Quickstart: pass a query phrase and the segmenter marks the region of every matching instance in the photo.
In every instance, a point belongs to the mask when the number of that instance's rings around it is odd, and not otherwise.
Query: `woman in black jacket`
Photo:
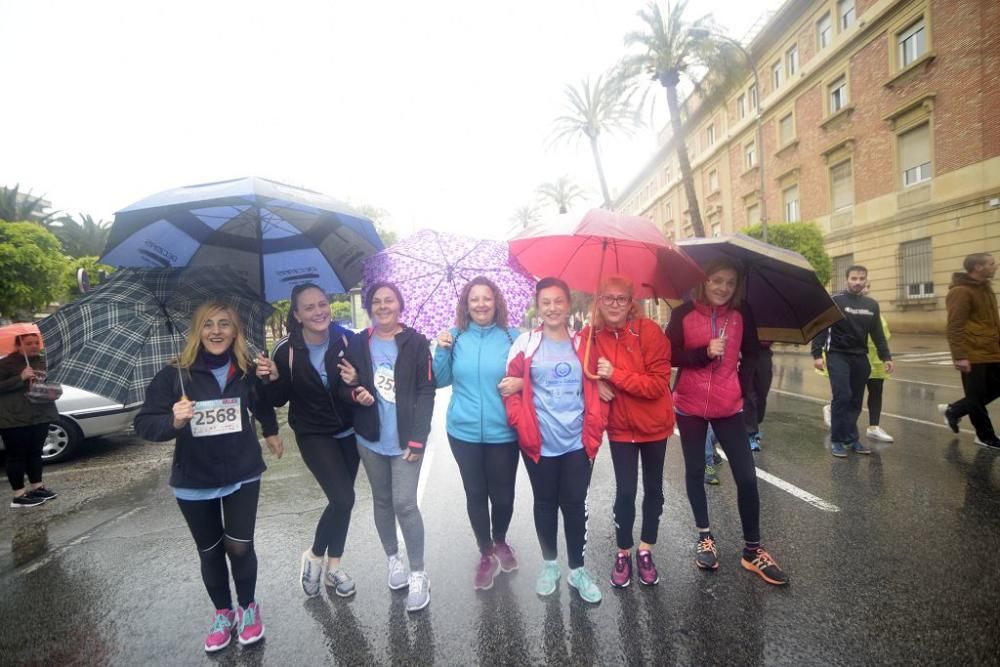
[[[372,491],[376,528],[388,559],[388,586],[393,590],[408,587],[407,611],[418,611],[429,604],[429,581],[424,569],[424,528],[417,500],[417,488],[422,458],[430,429],[435,390],[428,340],[419,333],[399,322],[404,303],[398,288],[390,283],[378,282],[369,287],[364,302],[374,326],[350,340],[342,375],[345,385],[343,396],[354,404],[354,423],[360,454]],[[408,576],[399,552],[396,531],[397,520],[407,548],[411,570]]]
[[[261,477],[265,467],[253,420],[260,420],[269,450],[280,459],[283,448],[273,407],[260,397],[261,383],[256,377],[237,312],[224,303],[205,303],[195,311],[184,348],[177,360],[160,371],[148,387],[145,402],[134,421],[138,435],[152,441],[176,440],[170,484],[199,551],[203,581],[216,609],[215,619],[203,647],[210,653],[228,647],[234,627],[241,645],[253,644],[265,635],[259,604],[255,599],[257,563],[253,540]],[[228,554],[239,605],[233,612],[226,559]]]
[[[355,593],[355,582],[340,567],[355,498],[354,486],[360,461],[352,422],[351,407],[338,397],[341,380],[338,366],[354,333],[331,322],[330,307],[326,293],[316,284],[306,283],[294,286],[290,298],[291,306],[287,321],[289,336],[276,344],[272,359],[262,359],[258,365],[258,376],[269,379],[265,393],[276,408],[290,402],[288,418],[304,462],[320,485],[328,500],[328,505],[322,514],[316,527],[313,544],[301,556],[300,580],[303,591],[311,598],[320,594],[321,578],[338,596],[349,597]]]

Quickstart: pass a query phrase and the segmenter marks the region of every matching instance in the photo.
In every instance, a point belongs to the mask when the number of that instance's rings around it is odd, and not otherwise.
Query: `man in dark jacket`
[[[872,338],[879,357],[885,364],[886,371],[891,374],[894,369],[881,321],[879,305],[875,300],[863,294],[869,274],[864,266],[854,265],[846,270],[847,290],[832,297],[845,317],[816,337],[811,344],[816,369],[828,371],[832,392],[831,417],[831,451],[835,457],[846,458],[848,447],[860,454],[870,454],[870,449],[860,441],[856,422],[861,412],[865,387],[871,370],[868,358],[868,336]],[[825,348],[826,362],[822,359]]]
[[[997,301],[991,282],[997,270],[994,257],[985,253],[976,253],[966,257],[963,263],[966,273],[955,273],[946,298],[947,316],[947,336],[955,368],[960,371],[965,397],[957,402],[938,406],[950,428],[957,434],[960,419],[967,414],[976,431],[976,444],[1000,449],[1000,440],[994,430],[986,406],[1000,396],[1000,315]]]

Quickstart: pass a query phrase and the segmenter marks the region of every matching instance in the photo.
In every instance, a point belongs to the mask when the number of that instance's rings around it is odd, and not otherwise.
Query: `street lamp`
[[[759,183],[759,211],[762,230],[762,240],[768,243],[768,228],[766,202],[762,118],[762,90],[760,86],[757,68],[751,55],[739,42],[727,36],[702,28],[689,28],[688,36],[697,41],[712,38],[725,42],[735,47],[743,55],[752,71],[757,100],[756,131],[756,143],[758,155]]]

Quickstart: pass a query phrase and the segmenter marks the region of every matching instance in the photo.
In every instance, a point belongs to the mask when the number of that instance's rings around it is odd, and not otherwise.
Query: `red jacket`
[[[597,331],[591,358],[604,357],[613,365],[614,371],[609,381],[615,392],[615,398],[611,401],[607,431],[610,441],[638,443],[665,440],[672,434],[675,421],[674,408],[669,386],[671,370],[671,349],[670,342],[656,323],[647,318],[641,317],[628,321],[623,329],[615,330],[604,328]],[[589,336],[589,328],[585,328],[582,335]]]
[[[671,344],[673,363],[679,370],[674,387],[674,405],[679,413],[708,419],[728,417],[740,413],[743,408],[743,388],[747,379],[739,377],[741,369],[752,369],[760,347],[752,320],[746,327],[744,323],[748,315],[725,306],[715,307],[695,302],[684,304],[673,311],[667,332]],[[722,336],[728,339],[726,351],[722,358],[710,359],[707,353],[709,339]]]
[[[537,463],[541,455],[541,434],[534,405],[530,371],[532,358],[543,340],[542,327],[520,335],[514,342],[508,356],[508,376],[523,378],[522,392],[503,398],[509,424],[516,430],[521,451]],[[584,409],[582,439],[588,458],[594,459],[601,445],[608,417],[608,404],[600,400],[597,383],[584,375],[583,384]],[[578,334],[568,331],[578,356],[583,364],[584,338]],[[596,370],[596,358],[592,353],[590,367],[591,374]]]

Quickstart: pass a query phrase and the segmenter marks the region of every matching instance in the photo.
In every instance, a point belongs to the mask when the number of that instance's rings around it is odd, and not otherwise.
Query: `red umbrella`
[[[0,357],[8,355],[14,351],[15,339],[18,335],[32,334],[41,337],[40,331],[36,325],[32,323],[16,323],[0,327]]]

